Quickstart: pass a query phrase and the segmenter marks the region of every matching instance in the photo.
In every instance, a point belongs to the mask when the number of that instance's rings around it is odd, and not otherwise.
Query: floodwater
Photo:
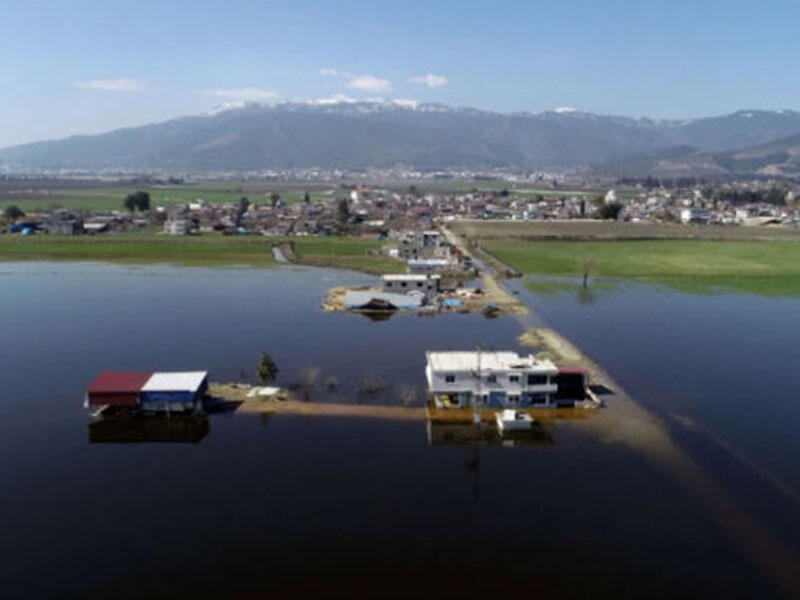
[[[649,460],[624,445],[602,442],[577,421],[556,424],[538,441],[513,446],[462,444],[459,432],[428,432],[424,423],[287,416],[211,415],[205,425],[90,436],[82,403],[84,386],[101,370],[209,369],[213,381],[251,379],[262,349],[271,352],[280,370],[278,384],[289,385],[307,366],[321,370],[312,398],[398,404],[411,385],[423,399],[425,349],[514,348],[523,324],[514,317],[485,320],[478,315],[398,316],[385,321],[319,311],[319,298],[331,285],[366,284],[372,278],[354,273],[309,268],[217,269],[38,263],[0,264],[0,366],[4,390],[0,409],[0,593],[4,597],[256,597],[336,592],[354,597],[452,591],[569,597],[669,597],[680,596],[779,597],[781,590],[734,545],[716,520]],[[527,299],[546,320],[599,360],[646,407],[665,417],[677,442],[738,499],[751,516],[798,549],[798,505],[790,493],[798,488],[797,439],[790,434],[799,414],[790,397],[797,386],[791,342],[800,314],[796,300],[768,300],[743,296],[697,298],[650,288],[627,288],[582,304],[565,294]],[[384,381],[385,390],[366,397],[357,393],[366,376]],[[339,388],[330,395],[323,384],[333,376]]]

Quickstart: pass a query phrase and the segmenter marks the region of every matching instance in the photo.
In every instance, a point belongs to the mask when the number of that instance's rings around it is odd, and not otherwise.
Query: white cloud
[[[368,75],[361,75],[350,78],[347,84],[347,87],[364,91],[376,92],[387,91],[391,90],[392,86],[391,82],[387,79]]]
[[[434,88],[446,86],[448,83],[448,79],[444,76],[436,74],[429,74],[422,76],[415,77],[410,80],[411,83],[426,85],[427,87]]]
[[[220,89],[206,90],[204,94],[213,97],[237,101],[251,101],[255,102],[262,101],[274,101],[280,96],[276,91],[250,87],[244,87],[242,88]]]
[[[333,68],[322,68],[318,72],[324,76],[341,78],[347,80],[346,87],[363,91],[376,92],[382,92],[392,90],[391,80],[371,75],[365,75],[357,74]]]
[[[95,79],[76,83],[74,87],[88,89],[117,92],[137,92],[144,89],[144,84],[138,80],[130,78],[115,78],[113,79]]]

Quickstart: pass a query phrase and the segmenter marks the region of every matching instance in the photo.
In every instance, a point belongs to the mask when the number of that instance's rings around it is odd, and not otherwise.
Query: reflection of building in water
[[[429,444],[435,446],[460,446],[493,445],[515,446],[536,445],[546,446],[555,444],[553,438],[541,426],[535,425],[531,429],[509,432],[502,434],[492,425],[486,424],[444,423],[428,420],[426,426]]]
[[[88,425],[89,443],[138,443],[155,442],[198,443],[208,435],[210,429],[208,418],[203,415],[191,414],[180,414],[167,416],[161,415],[123,414],[101,419]]]

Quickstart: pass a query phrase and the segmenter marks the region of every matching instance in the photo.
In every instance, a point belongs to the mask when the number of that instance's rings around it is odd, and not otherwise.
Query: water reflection
[[[397,314],[397,311],[387,310],[361,310],[357,311],[350,311],[363,316],[374,322],[388,321],[391,317]]]
[[[199,444],[210,432],[209,420],[205,415],[122,415],[106,418],[88,424],[88,433],[89,443],[149,443],[153,442],[186,443]]]
[[[433,446],[474,446],[491,445],[514,446],[549,446],[555,443],[551,435],[542,426],[535,426],[531,429],[519,431],[508,431],[502,434],[493,425],[466,423],[445,423],[428,420],[426,424],[427,435],[429,444]]]
[[[578,302],[582,305],[593,305],[597,299],[599,295],[598,291],[595,288],[587,286],[578,286],[576,293],[576,298]]]

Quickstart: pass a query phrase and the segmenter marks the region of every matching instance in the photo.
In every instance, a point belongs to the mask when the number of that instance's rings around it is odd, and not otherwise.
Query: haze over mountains
[[[567,109],[538,113],[505,114],[406,101],[376,101],[327,103],[286,103],[273,106],[250,104],[144,126],[122,129],[103,134],[32,143],[0,150],[0,164],[10,169],[126,169],[189,172],[308,168],[335,169],[390,168],[400,166],[425,170],[461,168],[474,169],[497,167],[528,169],[590,167],[594,173],[612,176],[749,175],[753,174],[794,176],[800,173],[800,113],[790,110],[743,110],[725,116],[686,120],[668,120],[600,115]]]

